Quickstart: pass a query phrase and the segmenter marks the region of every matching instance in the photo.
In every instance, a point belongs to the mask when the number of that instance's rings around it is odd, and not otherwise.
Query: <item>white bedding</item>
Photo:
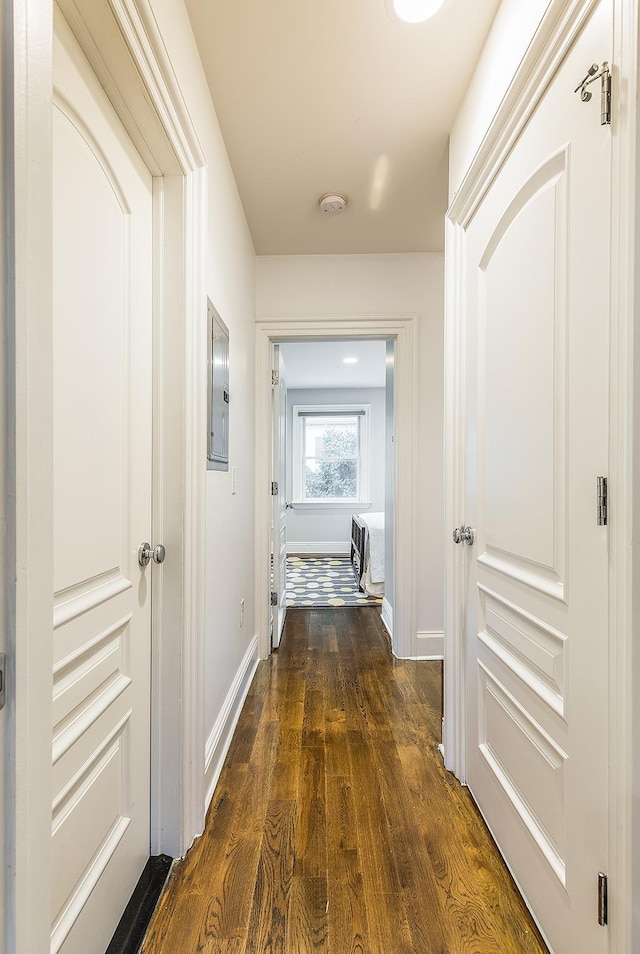
[[[385,553],[384,512],[376,512],[372,513],[363,513],[358,515],[359,520],[368,528],[368,554],[365,552],[365,565],[371,582],[375,584],[384,582],[385,566]]]

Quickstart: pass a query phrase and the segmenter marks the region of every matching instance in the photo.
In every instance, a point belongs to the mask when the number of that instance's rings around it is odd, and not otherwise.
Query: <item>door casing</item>
[[[260,658],[267,658],[270,650],[270,540],[271,506],[270,486],[271,434],[271,353],[273,343],[297,340],[313,341],[360,338],[393,339],[396,345],[395,385],[396,459],[394,546],[394,614],[392,644],[394,654],[401,659],[415,656],[416,615],[417,545],[417,348],[418,320],[416,316],[361,316],[260,319],[256,321],[256,369],[255,373],[256,401],[256,472],[255,495],[256,516],[255,595],[257,636]]]
[[[611,852],[609,926],[612,953],[626,954],[640,945],[640,923],[634,923],[633,904],[640,878],[640,817],[633,811],[634,779],[640,760],[640,748],[633,738],[634,697],[640,696],[640,672],[632,666],[633,606],[633,578],[640,578],[640,560],[633,554],[634,521],[633,502],[640,488],[640,468],[632,466],[640,435],[633,409],[640,387],[633,354],[634,317],[639,301],[635,259],[638,200],[636,158],[638,128],[635,106],[638,83],[638,0],[614,0],[612,225],[611,246],[611,363],[609,492],[610,586],[610,807],[609,827]],[[445,268],[446,296],[445,367],[445,707],[443,734],[446,766],[465,782],[465,651],[462,615],[463,570],[457,549],[451,544],[450,531],[463,520],[464,460],[462,433],[464,358],[464,288],[465,231],[481,199],[538,102],[554,72],[598,0],[551,0],[542,22],[447,213]]]
[[[206,182],[205,161],[148,1],[63,0],[61,7],[92,66],[154,178],[154,431],[153,540],[172,540],[161,587],[154,585],[153,603],[152,742],[152,806],[151,853],[183,854],[204,825],[204,510],[205,412],[206,284]],[[52,519],[50,496],[52,360],[51,257],[51,156],[52,8],[45,0],[13,0],[13,121],[10,177],[14,206],[14,234],[9,253],[16,279],[10,295],[8,367],[15,371],[15,383],[10,382],[8,420],[16,423],[9,441],[15,508],[8,521],[15,526],[15,590],[10,594],[11,636],[9,779],[12,809],[7,826],[11,889],[7,900],[8,952],[49,950],[50,792],[51,753]]]

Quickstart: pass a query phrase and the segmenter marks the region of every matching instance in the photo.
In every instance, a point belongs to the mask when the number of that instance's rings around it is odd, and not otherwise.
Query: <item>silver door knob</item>
[[[475,532],[474,529],[469,526],[462,526],[453,530],[452,537],[454,543],[459,544],[463,542],[469,546],[473,545]]]
[[[138,549],[138,561],[141,567],[146,567],[152,559],[155,563],[160,564],[164,562],[166,554],[165,547],[161,544],[153,547],[147,542],[143,542]]]

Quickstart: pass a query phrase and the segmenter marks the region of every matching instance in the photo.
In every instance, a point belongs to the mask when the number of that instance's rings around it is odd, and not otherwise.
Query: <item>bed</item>
[[[384,528],[384,512],[352,514],[351,546],[350,550],[352,567],[359,589],[368,595],[378,597],[384,594],[385,539]]]

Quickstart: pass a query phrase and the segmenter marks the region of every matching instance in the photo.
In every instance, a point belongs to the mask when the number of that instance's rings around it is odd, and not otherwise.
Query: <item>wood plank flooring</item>
[[[259,665],[209,810],[206,831],[175,870],[160,901],[142,948],[142,954],[248,954],[253,952],[363,954],[545,954],[546,949],[467,791],[444,769],[439,751],[442,702],[441,663],[394,660],[376,608],[289,610],[279,653]]]

